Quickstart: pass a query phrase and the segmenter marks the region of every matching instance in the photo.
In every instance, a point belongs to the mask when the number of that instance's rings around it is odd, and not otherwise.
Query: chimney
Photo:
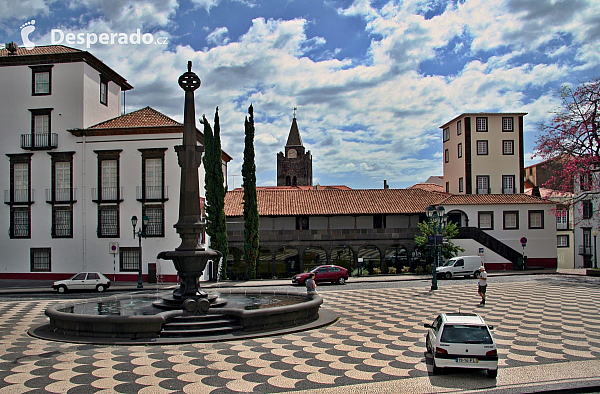
[[[387,184],[387,180],[384,179],[383,181],[384,183],[384,188],[383,186],[384,190],[385,190],[389,189],[389,185]]]
[[[314,189],[317,190],[321,190],[321,187],[319,183],[316,184],[318,185],[315,185]]]
[[[10,56],[16,54],[18,47],[17,43],[13,41],[14,42],[7,43],[6,42],[5,47],[8,51]]]

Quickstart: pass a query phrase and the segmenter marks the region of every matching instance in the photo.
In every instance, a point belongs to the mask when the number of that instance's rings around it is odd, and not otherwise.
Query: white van
[[[479,275],[479,268],[483,265],[481,256],[458,256],[450,259],[437,268],[437,276],[449,279],[455,276],[461,276],[470,277],[472,274],[476,279]]]

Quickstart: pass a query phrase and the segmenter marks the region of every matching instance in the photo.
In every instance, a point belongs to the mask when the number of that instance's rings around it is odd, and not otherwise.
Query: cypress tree
[[[217,106],[214,121],[214,134],[207,119],[203,116],[202,122],[204,126],[204,139],[205,153],[204,158],[205,174],[206,206],[206,232],[211,238],[211,248],[220,251],[223,257],[221,272],[221,279],[227,279],[226,264],[229,251],[228,246],[226,219],[224,209],[224,201],[226,190],[224,183],[224,177],[222,169],[220,130],[218,111]]]
[[[243,214],[244,216],[244,243],[245,261],[247,274],[250,279],[256,278],[256,270],[259,257],[259,235],[258,237],[259,222],[256,186],[256,169],[255,162],[254,141],[255,129],[254,124],[253,109],[252,104],[248,110],[249,116],[245,120],[245,145],[242,171],[244,198]]]

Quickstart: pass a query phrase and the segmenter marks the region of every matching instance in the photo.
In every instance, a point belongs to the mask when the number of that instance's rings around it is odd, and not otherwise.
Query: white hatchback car
[[[472,313],[445,313],[438,316],[432,324],[424,324],[424,327],[429,329],[426,338],[426,350],[433,355],[433,374],[439,374],[447,367],[455,368],[484,369],[490,378],[496,378],[498,369],[498,357],[496,345],[490,331],[494,326],[488,326],[480,315]]]
[[[58,281],[54,282],[52,286],[57,292],[62,293],[66,292],[68,290],[95,290],[99,292],[102,292],[109,288],[111,283],[107,277],[101,273],[97,272],[81,272],[66,280]]]

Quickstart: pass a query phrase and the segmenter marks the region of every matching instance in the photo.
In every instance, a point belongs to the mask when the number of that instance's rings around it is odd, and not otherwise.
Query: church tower
[[[285,146],[285,151],[277,153],[277,186],[312,186],[312,156],[310,151],[305,151],[300,135],[296,120],[295,109],[294,107],[294,115],[287,142]]]

